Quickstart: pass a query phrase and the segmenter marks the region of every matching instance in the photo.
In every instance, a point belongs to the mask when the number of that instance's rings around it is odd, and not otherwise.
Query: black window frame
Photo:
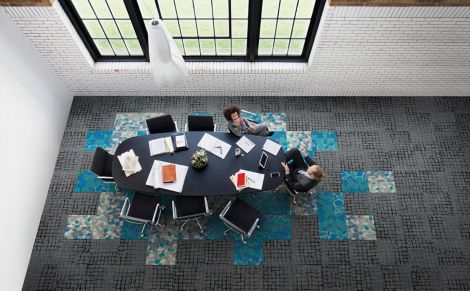
[[[311,52],[324,8],[326,0],[317,0],[315,3],[305,41],[303,50],[301,56],[281,56],[277,55],[271,56],[259,56],[258,53],[262,6],[264,0],[249,0],[248,15],[247,48],[247,54],[243,56],[183,56],[185,61],[216,62],[227,61],[266,62],[307,62]],[[137,0],[123,0],[143,52],[143,56],[105,56],[101,55],[79,14],[70,0],[58,0],[70,20],[91,56],[95,62],[148,62],[149,58],[147,37],[147,33],[142,15],[138,6]]]

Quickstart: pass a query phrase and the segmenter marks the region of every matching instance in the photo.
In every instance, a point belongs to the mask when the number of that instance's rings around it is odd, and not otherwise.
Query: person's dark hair
[[[228,122],[232,120],[231,115],[232,114],[236,112],[240,117],[240,107],[237,105],[228,105],[223,111],[224,116]]]

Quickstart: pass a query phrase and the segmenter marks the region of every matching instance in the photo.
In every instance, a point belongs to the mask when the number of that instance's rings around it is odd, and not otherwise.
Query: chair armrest
[[[126,198],[123,206],[121,210],[120,216],[122,217],[123,216],[127,216],[129,209],[128,210],[130,203],[130,202],[128,198]]]
[[[176,128],[176,132],[179,132],[178,125],[177,127],[177,123],[178,122],[174,121],[175,127]]]
[[[256,227],[259,221],[259,218],[257,218],[247,234],[247,237],[250,237],[252,233]]]
[[[157,204],[155,208],[155,209],[153,216],[152,221],[153,225],[155,223],[155,219],[159,208],[160,206],[160,204]]]
[[[113,177],[105,176],[98,176],[99,179],[104,180],[109,180],[112,181],[110,180],[114,181],[114,178]]]
[[[217,131],[217,126],[214,122],[214,131],[213,129],[214,132]]]
[[[210,215],[210,210],[208,205],[208,201],[206,197],[204,197],[205,207],[205,211],[207,215]]]
[[[173,219],[177,219],[177,211],[176,209],[174,199],[172,202],[172,211]]]
[[[185,123],[184,131],[187,132],[188,132],[188,123]]]
[[[229,209],[232,203],[234,202],[230,201],[228,201],[230,202],[228,203],[220,214],[219,217],[222,218],[224,217],[226,213]]]

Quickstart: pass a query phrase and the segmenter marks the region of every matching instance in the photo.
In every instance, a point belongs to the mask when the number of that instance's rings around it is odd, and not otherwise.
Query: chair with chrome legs
[[[161,215],[165,208],[161,203],[161,199],[159,196],[147,195],[142,193],[136,192],[131,203],[127,197],[120,214],[121,218],[129,222],[139,224],[143,224],[141,232],[141,237],[145,236],[144,235],[145,229],[147,225],[159,226],[163,229],[165,226],[160,223],[160,219]]]
[[[202,234],[204,230],[199,222],[198,218],[205,216],[209,216],[211,214],[209,208],[207,198],[202,196],[177,196],[175,200],[172,201],[173,219],[178,220],[184,220],[184,222],[179,229],[183,230],[186,223],[191,220],[195,220],[197,222]]]
[[[91,167],[91,171],[97,175],[100,180],[104,183],[112,184],[111,183],[115,184],[116,191],[119,190],[117,186],[112,175],[113,155],[109,153],[101,147],[97,147],[95,151]]]
[[[255,228],[259,228],[258,224],[261,216],[261,212],[257,209],[247,203],[239,198],[234,201],[230,201],[225,207],[221,213],[220,218],[228,228],[228,229],[224,231],[224,235],[226,235],[228,231],[232,230],[237,232],[241,234],[241,238],[244,244],[246,242],[245,238],[250,238]]]

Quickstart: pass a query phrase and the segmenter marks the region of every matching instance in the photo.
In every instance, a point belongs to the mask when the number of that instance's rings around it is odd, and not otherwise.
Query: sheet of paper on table
[[[188,169],[188,167],[183,165],[176,164],[176,181],[171,183],[163,183],[162,178],[162,166],[165,165],[172,164],[166,162],[155,160],[145,185],[152,186],[156,189],[160,188],[176,192],[181,193],[182,189],[183,189],[184,183]]]
[[[134,151],[131,149],[129,151],[125,152],[118,156],[118,159],[126,176],[127,177],[142,170],[142,168],[138,160],[140,158],[139,157],[135,155]]]
[[[245,136],[242,136],[242,138],[240,138],[236,144],[244,151],[248,154],[255,145],[254,143]]]
[[[248,182],[248,187],[255,189],[261,190],[263,185],[264,179],[264,174],[254,172],[246,170],[241,170],[239,171],[244,171],[246,174]]]
[[[281,147],[279,144],[269,139],[267,139],[263,146],[263,150],[267,151],[272,154],[275,155],[277,155],[278,152]]]
[[[198,147],[200,147],[213,154],[223,159],[225,158],[231,147],[231,145],[209,134],[205,133],[201,139],[198,144]]]
[[[149,141],[149,145],[150,153],[151,156],[157,155],[165,153],[170,153],[174,152],[173,144],[172,141],[171,137],[163,137],[165,138],[160,138],[152,140]]]

